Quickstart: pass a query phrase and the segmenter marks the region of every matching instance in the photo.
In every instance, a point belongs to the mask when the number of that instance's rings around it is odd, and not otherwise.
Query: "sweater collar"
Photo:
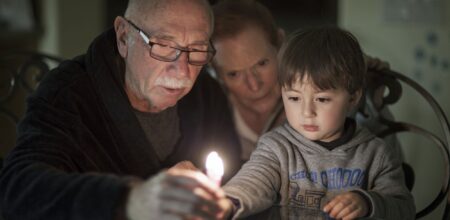
[[[124,79],[125,65],[123,59],[118,52],[115,31],[111,28],[95,39],[90,46],[85,59],[87,70],[92,79],[105,106],[106,112],[110,117],[110,119],[120,134],[120,138],[116,138],[120,153],[124,155],[124,158],[136,158],[136,161],[125,161],[132,167],[142,167],[135,174],[144,177],[157,172],[161,167],[161,165],[152,146],[151,146],[138,122],[124,89]],[[135,155],[139,152],[145,152],[149,152],[145,155]],[[143,149],[141,150],[133,150],[135,149]]]
[[[375,137],[370,131],[363,127],[361,127],[356,124],[355,129],[351,138],[346,142],[340,145],[335,147],[334,149],[330,150],[322,146],[314,141],[308,139],[299,133],[286,122],[281,128],[274,130],[280,132],[293,144],[297,146],[301,146],[300,150],[304,152],[309,154],[324,153],[331,152],[341,154],[339,153],[344,153],[348,150],[354,147]]]
[[[346,121],[345,121],[343,134],[337,139],[330,142],[317,141],[313,141],[316,143],[328,149],[329,150],[331,150],[348,142],[351,140],[355,132],[356,128],[356,122],[354,119],[350,118],[346,118]]]

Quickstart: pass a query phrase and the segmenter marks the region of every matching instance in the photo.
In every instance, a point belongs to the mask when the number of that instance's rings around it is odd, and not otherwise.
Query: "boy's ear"
[[[127,26],[126,22],[127,23],[123,17],[119,16],[117,16],[114,21],[114,27],[116,34],[116,39],[118,50],[118,51],[123,58],[125,58],[127,55],[127,33],[128,35]]]
[[[359,90],[352,94],[350,98],[350,103],[352,108],[353,108],[357,107],[362,96],[363,91],[361,90],[363,89],[359,89]]]

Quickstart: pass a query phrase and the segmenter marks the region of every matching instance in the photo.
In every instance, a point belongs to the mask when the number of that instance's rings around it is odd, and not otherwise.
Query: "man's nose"
[[[257,72],[253,70],[251,70],[246,73],[246,79],[248,86],[249,87],[251,91],[257,91],[261,88],[262,84],[262,83]]]
[[[175,62],[175,65],[177,69],[177,75],[182,76],[184,77],[189,75],[189,68],[188,57],[188,53],[184,52],[181,52],[180,56],[178,58]]]

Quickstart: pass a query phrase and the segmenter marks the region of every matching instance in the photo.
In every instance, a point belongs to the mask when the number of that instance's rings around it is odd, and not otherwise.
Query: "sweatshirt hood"
[[[377,137],[364,127],[357,126],[352,138],[348,142],[333,149],[329,150],[317,143],[306,138],[290,126],[288,122],[287,122],[273,131],[276,133],[278,133],[285,137],[291,143],[296,146],[304,146],[298,150],[307,154],[328,153],[335,154],[346,154],[347,151],[351,150],[356,147],[362,143],[367,142],[372,139]]]

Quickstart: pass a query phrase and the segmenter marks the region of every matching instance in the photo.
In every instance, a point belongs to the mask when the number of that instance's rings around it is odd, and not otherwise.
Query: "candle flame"
[[[224,172],[224,168],[222,159],[220,157],[217,152],[213,151],[207,156],[206,165],[207,172],[210,176],[211,175],[222,177]]]

